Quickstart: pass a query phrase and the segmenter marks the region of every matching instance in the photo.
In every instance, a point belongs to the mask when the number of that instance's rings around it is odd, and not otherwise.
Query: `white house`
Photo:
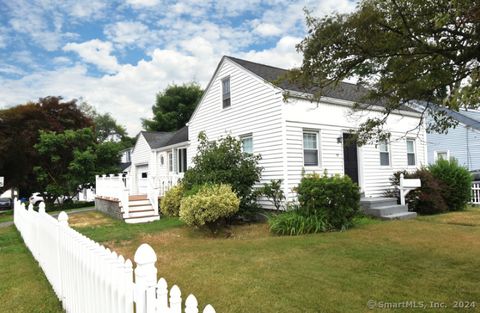
[[[348,174],[360,186],[363,196],[368,199],[381,197],[386,189],[391,188],[389,180],[393,173],[400,170],[414,170],[427,162],[425,138],[426,134],[418,112],[408,108],[391,113],[385,127],[391,134],[391,141],[365,145],[360,147],[351,142],[349,132],[356,129],[367,116],[381,115],[383,107],[373,105],[365,112],[351,113],[353,104],[362,100],[367,91],[353,84],[343,83],[324,91],[320,101],[310,101],[309,96],[293,84],[284,83],[279,86],[273,83],[287,71],[283,69],[226,56],[221,60],[186,128],[174,133],[141,133],[132,152],[130,173],[126,179],[130,195],[150,194],[149,199],[158,197],[181,177],[183,171],[192,165],[191,159],[197,152],[199,132],[205,132],[209,140],[216,140],[228,134],[242,139],[244,151],[262,155],[260,166],[264,167],[260,184],[274,179],[282,179],[284,191],[288,201],[294,200],[296,196],[293,190],[299,183],[303,173]],[[284,96],[287,91],[289,96],[286,101]]]

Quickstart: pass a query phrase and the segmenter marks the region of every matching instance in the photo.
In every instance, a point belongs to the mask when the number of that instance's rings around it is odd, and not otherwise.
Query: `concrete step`
[[[362,208],[373,208],[389,206],[393,205],[397,205],[397,199],[395,198],[377,197],[375,198],[363,198],[360,200],[360,204]]]
[[[396,205],[391,205],[378,207],[370,208],[364,208],[364,212],[369,215],[372,215],[378,217],[386,216],[394,214],[403,213],[408,212],[408,207],[405,205],[398,205],[394,204]]]
[[[134,218],[148,216],[154,215],[156,214],[154,210],[150,208],[151,209],[146,210],[136,211],[129,211],[129,218]]]
[[[143,200],[129,200],[129,207],[143,206],[147,205],[151,205],[150,201],[147,199]]]
[[[130,224],[143,223],[155,221],[160,219],[160,216],[158,215],[148,215],[150,216],[134,217],[127,218],[126,217],[125,222]]]
[[[416,218],[417,214],[416,212],[405,212],[401,213],[398,213],[385,216],[382,216],[381,219],[388,220],[402,220]]]

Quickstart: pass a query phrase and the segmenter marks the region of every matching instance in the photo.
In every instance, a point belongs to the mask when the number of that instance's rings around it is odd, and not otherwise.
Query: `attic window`
[[[231,106],[230,86],[230,77],[225,77],[227,78],[222,79],[222,103],[224,109]]]

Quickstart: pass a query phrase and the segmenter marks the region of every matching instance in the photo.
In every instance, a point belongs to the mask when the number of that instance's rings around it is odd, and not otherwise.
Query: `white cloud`
[[[155,6],[160,3],[159,2],[158,0],[126,0],[126,3],[136,8],[143,7],[151,7]]]
[[[107,3],[101,0],[93,0],[81,1],[75,0],[73,1],[68,1],[64,4],[66,13],[67,11],[69,15],[79,18],[86,18],[99,17],[103,15],[103,11],[107,8]]]
[[[119,65],[115,56],[111,55],[112,51],[112,45],[110,42],[106,42],[96,39],[81,43],[70,43],[66,44],[63,48],[64,51],[69,51],[76,52],[80,57],[84,61],[91,64],[96,65],[100,69],[109,73],[114,73],[118,71],[121,66]]]
[[[146,43],[147,43],[153,39],[152,33],[150,32],[148,27],[144,24],[140,22],[123,21],[112,24],[106,26],[104,32],[109,39],[119,46],[122,47],[133,45],[144,47]]]
[[[280,28],[273,24],[267,23],[262,23],[258,25],[257,25],[254,30],[257,33],[262,36],[276,36],[281,34],[282,32],[282,30]]]
[[[258,51],[253,50],[245,53],[240,53],[239,56],[243,58],[248,60],[265,64],[275,66],[286,69],[297,67],[301,64],[302,58],[300,54],[296,52],[295,45],[299,43],[303,39],[299,37],[284,36],[277,43],[275,47]]]

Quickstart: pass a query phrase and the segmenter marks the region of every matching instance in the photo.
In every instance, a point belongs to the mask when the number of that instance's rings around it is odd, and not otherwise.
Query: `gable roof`
[[[142,131],[141,133],[149,145],[151,149],[157,149],[184,142],[188,141],[188,127],[184,126],[179,130],[171,132],[154,132]]]
[[[273,83],[274,81],[276,86],[287,91],[293,91],[303,93],[313,93],[319,91],[319,89],[314,87],[307,90],[296,84],[287,80],[283,80],[280,82],[276,82],[275,81],[287,74],[289,70],[276,67],[227,56],[225,57],[265,80]],[[370,100],[365,98],[368,94],[368,89],[362,86],[344,82],[338,82],[338,84],[323,88],[322,92],[322,96],[338,99],[375,105],[385,105],[382,102]],[[408,107],[402,105],[401,109],[407,111],[419,113]]]
[[[438,108],[436,109],[445,112],[447,115],[456,120],[460,123],[468,127],[474,128],[475,129],[480,130],[480,120],[477,120],[468,115],[471,115],[469,114],[465,114],[465,111],[455,111],[445,108]]]

